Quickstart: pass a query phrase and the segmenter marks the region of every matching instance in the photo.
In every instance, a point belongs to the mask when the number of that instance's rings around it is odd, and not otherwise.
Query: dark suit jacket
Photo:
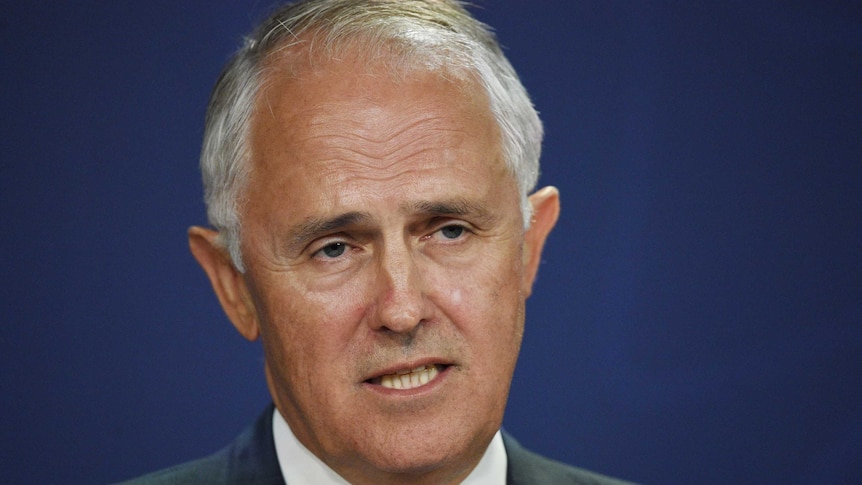
[[[272,413],[275,407],[270,405],[254,424],[242,432],[230,445],[210,456],[147,475],[124,483],[131,485],[229,484],[284,484],[276,453],[272,431]],[[601,485],[622,485],[626,483],[554,461],[536,454],[524,448],[512,437],[503,432],[503,438],[508,458],[507,485],[558,484]]]

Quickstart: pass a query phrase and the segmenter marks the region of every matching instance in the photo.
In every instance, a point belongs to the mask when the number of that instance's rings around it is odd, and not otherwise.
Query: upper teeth
[[[382,375],[380,384],[384,387],[395,389],[412,389],[423,385],[434,379],[438,373],[437,367],[433,365],[422,366],[409,370],[398,370],[395,374]]]

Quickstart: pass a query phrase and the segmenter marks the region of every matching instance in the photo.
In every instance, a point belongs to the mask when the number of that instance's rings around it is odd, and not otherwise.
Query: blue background
[[[547,124],[542,183],[561,187],[564,214],[548,245],[535,294],[528,303],[528,329],[504,425],[528,446],[564,461],[646,483],[862,483],[862,97],[862,4],[858,1],[588,1],[526,2],[486,0],[476,13],[494,26]],[[215,77],[243,34],[268,10],[269,2],[0,2],[0,311],[0,483],[105,483],[197,457],[223,447],[268,403],[259,345],[245,342],[224,318],[204,276],[187,251],[185,228],[205,221],[197,163],[205,104]]]

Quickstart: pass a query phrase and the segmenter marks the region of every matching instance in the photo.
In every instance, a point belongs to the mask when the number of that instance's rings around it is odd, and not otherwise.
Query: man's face
[[[233,319],[247,337],[262,336],[268,383],[277,407],[302,443],[347,479],[359,481],[381,472],[432,477],[439,481],[463,478],[477,462],[500,425],[521,340],[524,321],[524,302],[533,278],[524,249],[524,233],[516,185],[501,159],[499,132],[482,91],[472,84],[456,84],[431,74],[412,74],[395,84],[385,72],[347,61],[327,64],[297,78],[271,73],[255,115],[251,139],[253,168],[242,209],[242,249],[247,271],[238,278],[246,316]]]

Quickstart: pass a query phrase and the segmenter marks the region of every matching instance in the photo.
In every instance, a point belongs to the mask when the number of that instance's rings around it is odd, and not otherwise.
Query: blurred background
[[[479,0],[476,15],[494,27],[547,124],[541,183],[560,187],[564,214],[548,245],[535,292],[528,304],[527,331],[504,426],[527,446],[560,460],[624,478],[653,484],[800,483],[862,483],[862,68],[862,1],[523,1]],[[220,69],[245,33],[269,11],[270,1],[0,2],[0,363],[0,483],[106,483],[205,455],[224,446],[268,404],[259,344],[244,341],[224,317],[204,275],[187,251],[186,228],[206,221],[197,164],[206,101]]]

